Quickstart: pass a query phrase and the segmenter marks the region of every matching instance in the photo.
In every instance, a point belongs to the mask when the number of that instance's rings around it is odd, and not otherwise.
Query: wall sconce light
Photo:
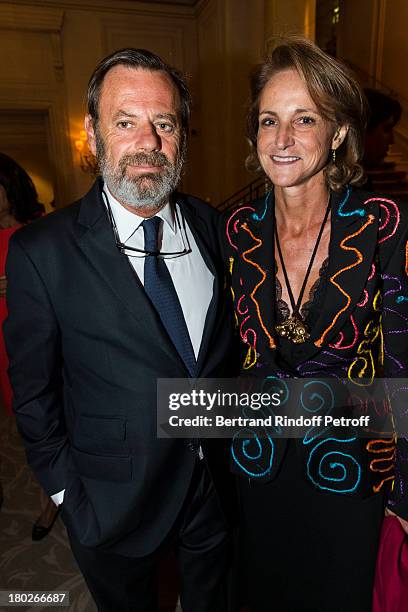
[[[88,144],[87,139],[87,135],[85,130],[81,130],[79,133],[79,138],[75,142],[75,147],[79,154],[80,160],[80,167],[82,171],[96,177],[98,173],[98,165],[97,161],[95,157],[90,150]]]

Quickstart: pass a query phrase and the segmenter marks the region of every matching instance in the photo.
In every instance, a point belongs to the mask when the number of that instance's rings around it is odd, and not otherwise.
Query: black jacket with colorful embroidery
[[[365,497],[392,486],[389,503],[396,513],[408,519],[408,443],[404,436],[404,405],[408,406],[408,393],[403,382],[394,380],[408,378],[408,206],[386,197],[347,188],[341,192],[331,194],[331,235],[329,251],[328,278],[321,309],[308,341],[294,348],[290,372],[282,368],[278,355],[274,315],[275,286],[274,275],[274,216],[273,195],[240,207],[227,215],[225,256],[229,267],[236,319],[243,350],[242,374],[265,379],[269,378],[283,379],[288,376],[345,381],[352,386],[370,385],[378,377],[394,379],[393,388],[390,392],[393,408],[401,419],[401,433],[397,443],[394,436],[363,439],[357,435],[341,435],[334,431],[322,437],[309,435],[297,441],[297,449],[304,462],[306,478],[319,490]],[[286,443],[274,431],[259,437],[255,434],[237,435],[232,444],[233,463],[237,472],[259,481],[274,478],[284,453]]]

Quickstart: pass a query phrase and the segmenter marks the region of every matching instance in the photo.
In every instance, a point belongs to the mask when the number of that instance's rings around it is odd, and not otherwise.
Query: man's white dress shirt
[[[169,203],[156,215],[163,220],[161,236],[159,234],[159,250],[163,252],[179,252],[183,250],[185,242],[190,245],[191,253],[178,257],[164,259],[171,276],[181,306],[195,354],[197,359],[201,343],[206,317],[213,293],[214,277],[206,265],[202,257],[190,228],[185,222],[186,235],[183,242],[184,227],[182,215],[178,204],[175,211]],[[105,189],[111,208],[121,242],[128,246],[144,250],[144,233],[142,225],[143,218],[123,207],[112,195],[109,190]],[[140,280],[144,285],[144,257],[129,257],[129,260]],[[177,220],[177,216],[180,223],[181,231]]]

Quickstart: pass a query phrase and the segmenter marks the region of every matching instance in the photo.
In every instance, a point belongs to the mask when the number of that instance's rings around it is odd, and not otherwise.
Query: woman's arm
[[[389,512],[397,515],[404,530],[408,533],[408,418],[407,414],[408,396],[406,381],[408,377],[408,206],[401,205],[391,212],[392,217],[389,225],[392,229],[380,245],[380,262],[383,285],[383,304],[382,327],[384,342],[384,378],[392,379],[389,384],[391,404],[397,431],[396,466],[395,478],[388,503]]]

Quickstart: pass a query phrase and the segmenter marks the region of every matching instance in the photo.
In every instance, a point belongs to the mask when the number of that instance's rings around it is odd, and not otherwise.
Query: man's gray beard
[[[165,154],[161,152],[141,152],[130,155],[126,155],[121,158],[116,169],[112,166],[106,155],[104,143],[101,136],[96,134],[97,159],[101,173],[105,183],[114,197],[122,203],[137,210],[154,211],[162,207],[168,200],[179,182],[184,162],[184,146],[179,153],[174,164],[170,162]],[[159,171],[131,177],[126,176],[126,170],[129,165],[149,165],[162,167]]]

